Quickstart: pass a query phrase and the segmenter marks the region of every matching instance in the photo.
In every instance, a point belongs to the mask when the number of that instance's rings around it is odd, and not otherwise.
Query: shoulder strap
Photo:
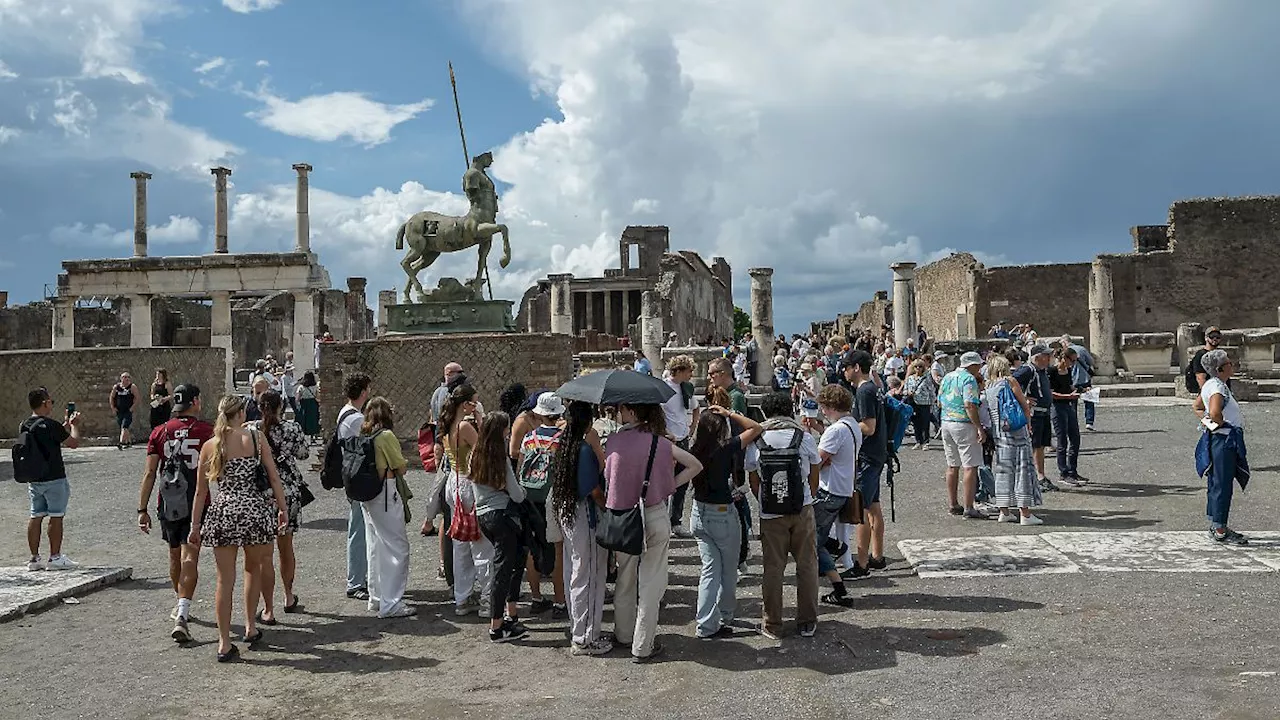
[[[261,460],[260,451],[258,441],[258,431],[255,427],[255,429],[251,430],[251,437],[254,448],[255,454],[254,452],[255,459]]]
[[[352,408],[342,412],[338,420],[339,425],[348,417],[352,414],[358,412],[358,409]]]
[[[804,432],[798,429],[793,429],[793,436],[791,441],[788,446],[787,450],[798,450],[803,442]]]
[[[640,495],[640,503],[645,499],[650,483],[651,474],[656,454],[659,438],[657,435],[653,435],[642,488]]]

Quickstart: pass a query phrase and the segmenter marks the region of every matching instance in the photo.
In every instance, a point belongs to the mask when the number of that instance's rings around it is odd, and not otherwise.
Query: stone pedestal
[[[660,372],[662,359],[661,352],[665,341],[663,325],[661,296],[657,291],[647,290],[642,293],[641,314],[639,320],[641,339],[640,346],[654,370]]]
[[[130,347],[153,347],[151,300],[151,295],[133,295],[128,297],[130,305]]]
[[[1104,258],[1098,258],[1093,261],[1089,282],[1089,349],[1095,360],[1095,374],[1103,376],[1115,376],[1116,342],[1112,269],[1110,261]]]
[[[310,253],[309,239],[309,184],[308,173],[314,169],[308,164],[300,163],[292,166],[297,173],[296,200],[296,231],[295,252]],[[295,361],[298,355],[295,350]]]
[[[1272,376],[1275,365],[1274,360],[1275,346],[1280,340],[1280,329],[1263,329],[1244,332],[1244,342],[1240,358],[1241,364],[1240,370],[1254,378],[1267,378]]]
[[[135,204],[134,257],[146,257],[148,252],[147,221],[147,181],[153,176],[149,173],[140,171],[129,174],[135,181]]]
[[[65,298],[59,297],[52,300],[53,309],[52,324],[52,350],[69,350],[75,348],[75,330],[74,309],[76,298],[72,297]]]
[[[377,321],[377,335],[382,336],[386,334],[388,330],[388,315],[387,310],[388,306],[397,304],[397,293],[393,290],[384,290],[378,292]]]
[[[314,369],[315,319],[315,302],[311,291],[294,291],[294,303],[292,350],[294,354],[295,377],[300,377],[305,371]]]
[[[1175,343],[1175,335],[1171,333],[1141,333],[1129,334],[1121,334],[1120,346],[1125,368],[1133,375],[1155,376],[1159,381],[1169,377]]]
[[[1178,326],[1176,334],[1176,348],[1174,356],[1181,364],[1180,370],[1185,371],[1185,364],[1190,348],[1201,347],[1204,343],[1204,328],[1201,323],[1183,323]]]
[[[215,177],[215,253],[228,253],[227,186],[227,177],[233,173],[230,169],[223,167],[211,168],[211,172]]]
[[[209,293],[212,301],[211,316],[211,333],[210,346],[225,349],[225,372],[224,376],[225,386],[221,389],[214,389],[219,393],[229,391],[234,385],[234,356],[232,348],[232,317],[230,299],[230,293],[225,291]],[[295,354],[295,363],[299,360]]]
[[[771,350],[775,336],[773,317],[772,294],[772,268],[750,268],[748,272],[750,279],[750,301],[752,334],[760,348],[757,357],[756,369],[751,381],[754,385],[770,387],[773,379],[773,356]]]
[[[548,276],[551,291],[550,300],[550,329],[553,334],[573,335],[573,310],[571,286],[570,282],[573,278],[573,274],[553,274]]]
[[[915,302],[914,274],[916,262],[900,262],[889,266],[893,272],[893,317],[895,345],[900,348],[905,347],[908,340],[914,337],[917,316]]]
[[[517,332],[511,310],[513,302],[501,300],[445,300],[387,306],[387,333],[408,334],[508,333]]]

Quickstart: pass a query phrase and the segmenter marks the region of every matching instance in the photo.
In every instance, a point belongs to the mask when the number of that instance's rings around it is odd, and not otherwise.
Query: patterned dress
[[[305,482],[297,461],[307,459],[311,452],[300,425],[292,421],[283,421],[273,426],[267,438],[284,490],[289,520],[289,533],[296,532],[299,528],[300,513],[302,509],[301,498],[301,489]],[[261,420],[244,424],[246,429],[256,432],[261,432]],[[269,490],[265,495],[269,500],[273,495]]]
[[[1002,378],[991,383],[984,392],[985,407],[992,420],[991,430],[995,443],[995,452],[993,458],[993,472],[995,480],[995,505],[1002,508],[1023,507],[1030,508],[1042,505],[1042,496],[1035,467],[1029,424],[1015,431],[1006,428],[999,411],[999,395],[1003,387],[1010,382],[1010,378]]]
[[[201,532],[201,544],[215,547],[264,545],[273,543],[277,535],[276,514],[274,503],[260,492],[255,485],[254,476],[259,463],[258,457],[228,458],[217,482],[219,491],[211,502],[204,516]]]

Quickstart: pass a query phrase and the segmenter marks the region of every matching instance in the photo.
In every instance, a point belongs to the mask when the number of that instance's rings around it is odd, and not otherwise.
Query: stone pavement
[[[940,451],[905,451],[897,486],[897,522],[888,525],[890,568],[851,585],[853,608],[822,607],[817,638],[769,641],[744,629],[729,640],[703,641],[691,637],[699,561],[694,541],[673,541],[668,591],[659,629],[666,661],[636,667],[621,651],[604,658],[572,658],[566,653],[565,623],[546,616],[528,619],[533,637],[521,644],[490,646],[478,617],[456,618],[446,589],[436,577],[437,540],[412,534],[410,594],[422,613],[414,619],[379,621],[343,596],[346,505],[335,493],[325,493],[305,510],[298,545],[298,591],[306,612],[286,616],[238,666],[214,663],[213,562],[203,554],[191,647],[176,646],[168,637],[171,603],[164,542],[136,531],[134,512],[143,451],[88,450],[68,454],[73,489],[66,541],[68,554],[85,565],[134,567],[133,577],[64,605],[0,624],[0,657],[31,660],[0,663],[0,717],[141,719],[182,717],[243,718],[588,718],[755,717],[996,718],[1280,718],[1280,653],[1274,618],[1280,614],[1271,546],[1280,512],[1280,406],[1268,401],[1245,404],[1254,480],[1235,500],[1232,524],[1255,533],[1259,546],[1224,556],[1197,543],[1204,528],[1204,489],[1190,467],[1196,426],[1184,403],[1146,398],[1101,403],[1097,433],[1086,433],[1080,469],[1093,486],[1046,494],[1039,528],[956,519],[947,514]],[[0,553],[10,564],[25,560],[25,490],[13,482],[0,482]],[[1079,571],[992,573],[986,562],[969,564],[979,574],[932,576],[908,563],[957,557],[1009,556],[1016,571],[1070,562]],[[738,615],[747,621],[759,617],[759,563],[739,587]],[[241,599],[237,593],[232,625],[241,631]],[[426,485],[420,470],[408,478],[416,492]],[[948,546],[971,548],[947,556]]]
[[[14,567],[0,567],[0,623],[52,605],[65,598],[74,598],[100,588],[132,577],[132,568],[80,568],[58,571],[31,571],[25,565]]]

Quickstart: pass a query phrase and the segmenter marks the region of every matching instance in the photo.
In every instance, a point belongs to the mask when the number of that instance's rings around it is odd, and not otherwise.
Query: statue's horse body
[[[407,242],[409,249],[401,263],[409,279],[404,290],[405,303],[413,302],[411,291],[416,288],[420,297],[425,293],[417,277],[418,273],[429,266],[443,253],[456,252],[478,245],[478,261],[476,275],[472,282],[487,281],[487,258],[491,247],[493,234],[502,234],[503,252],[499,265],[504,268],[510,263],[510,249],[507,225],[478,218],[474,209],[465,216],[451,216],[429,211],[416,213],[400,226],[396,238],[396,250],[402,250]]]

